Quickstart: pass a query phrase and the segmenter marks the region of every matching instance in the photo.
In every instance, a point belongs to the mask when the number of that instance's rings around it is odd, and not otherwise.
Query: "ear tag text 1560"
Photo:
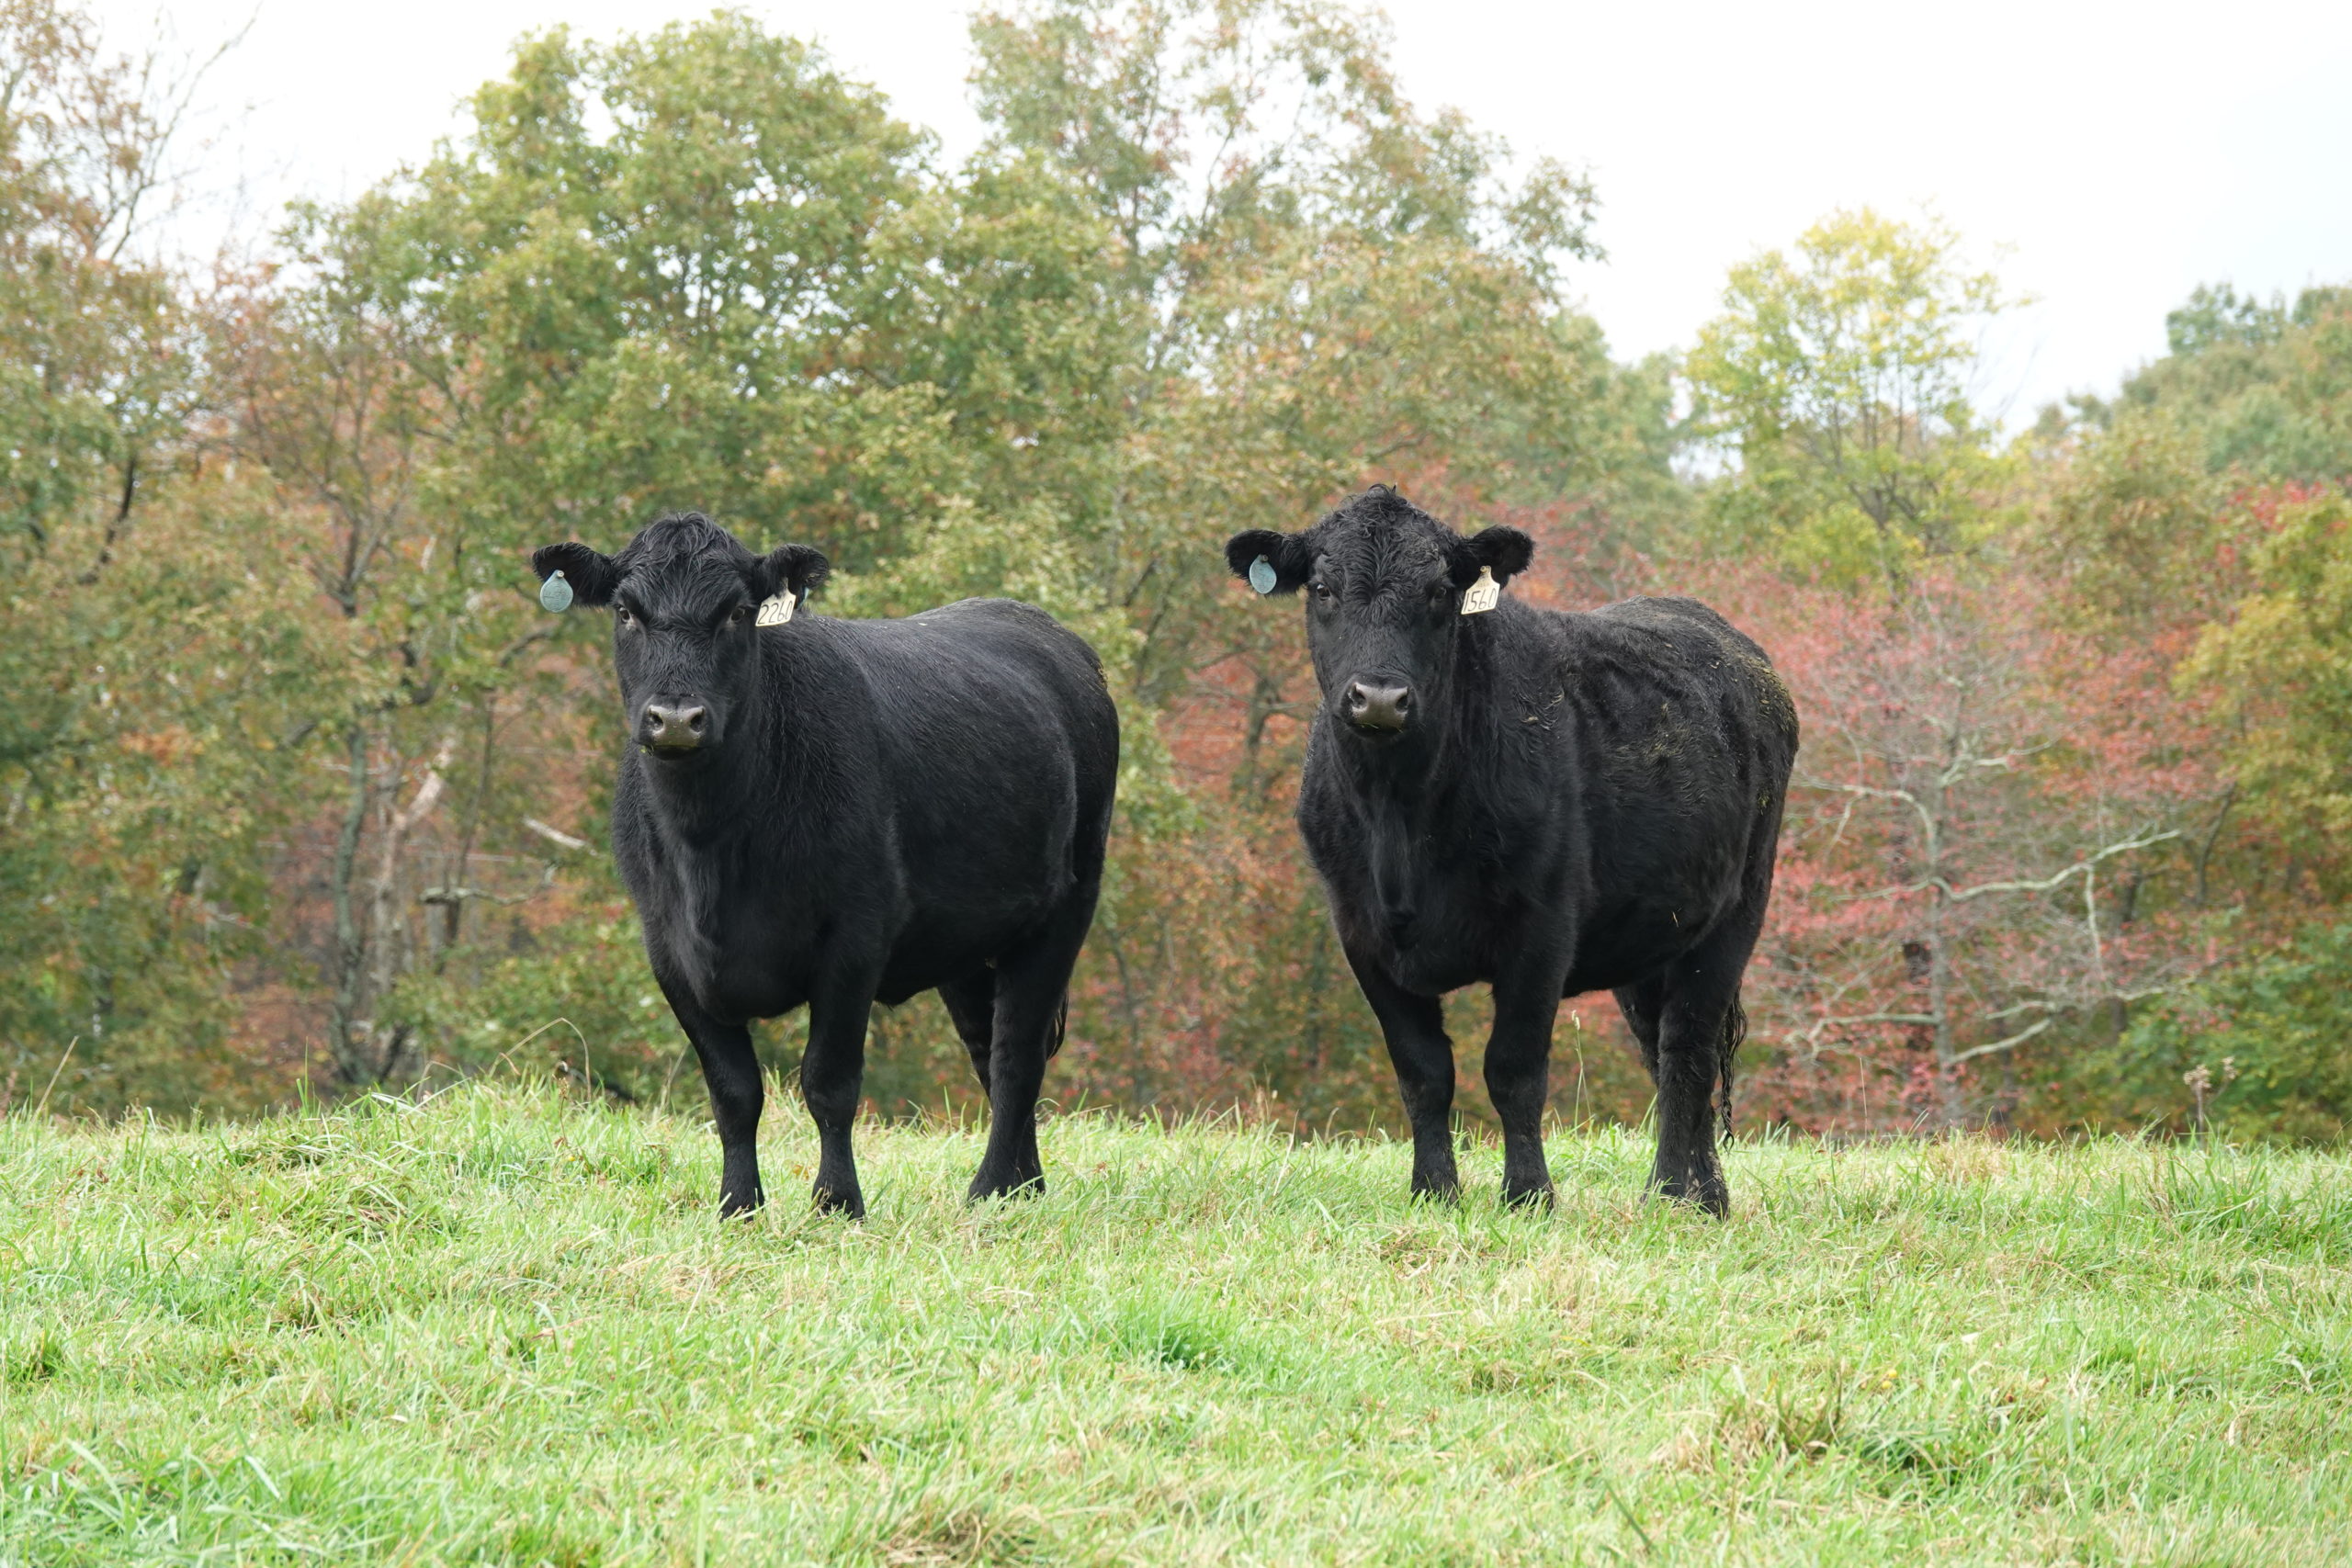
[[[785,625],[793,619],[795,598],[788,591],[770,597],[760,605],[755,622],[756,626],[763,627]]]
[[[1491,612],[1498,606],[1502,587],[1493,578],[1491,568],[1482,567],[1478,579],[1464,591],[1459,614],[1464,615]]]
[[[1254,591],[1261,596],[1272,594],[1278,583],[1278,576],[1268,557],[1261,555],[1253,561],[1248,571],[1248,580]]]
[[[573,602],[574,592],[563,571],[559,570],[553,572],[543,581],[538,596],[539,602],[545,611],[560,614],[567,610]]]

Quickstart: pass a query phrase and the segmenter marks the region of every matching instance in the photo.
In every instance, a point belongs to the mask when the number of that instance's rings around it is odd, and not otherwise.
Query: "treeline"
[[[610,548],[664,510],[705,509],[756,547],[806,540],[836,563],[821,612],[890,615],[981,592],[1041,603],[1102,650],[1129,737],[1114,869],[1052,1086],[1062,1098],[1167,1113],[1238,1103],[1317,1129],[1388,1120],[1394,1090],[1286,818],[1312,687],[1295,627],[1223,576],[1216,544],[1242,526],[1294,527],[1374,480],[1464,524],[1511,520],[1544,544],[1527,591],[1569,605],[1639,590],[1700,592],[1744,621],[1787,667],[1808,728],[1776,918],[1753,978],[1746,1118],[1855,1132],[1917,1124],[2225,1126],[2246,1134],[2338,1137],[2352,1101],[2342,833],[2352,812],[2351,291],[2267,302],[2206,289],[2172,318],[2172,349],[2108,404],[2082,400],[2007,441],[1971,405],[1977,327],[2007,301],[1939,230],[1849,212],[1734,272],[1720,317],[1682,360],[1619,365],[1573,299],[1568,270],[1600,260],[1591,187],[1402,94],[1377,25],[1338,7],[1059,0],[975,21],[973,85],[988,137],[957,165],[817,52],[735,14],[599,46],[558,31],[527,38],[444,146],[349,205],[298,209],[250,265],[168,265],[153,231],[184,88],[47,0],[0,0],[0,539],[9,610],[0,721],[0,1099],[62,1110],[220,1110],[520,1065],[636,1100],[699,1094],[603,850],[603,796],[622,737],[595,618],[537,610],[527,550],[569,536]],[[968,1069],[930,998],[876,1017],[870,1092],[884,1111],[960,1102]],[[1605,999],[1564,1016],[1555,1084],[1566,1114],[1638,1116],[1647,1095]],[[797,1050],[788,1021],[763,1042],[783,1069]]]

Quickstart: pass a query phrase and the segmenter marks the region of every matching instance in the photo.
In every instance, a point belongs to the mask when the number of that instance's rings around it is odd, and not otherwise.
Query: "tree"
[[[206,438],[201,307],[183,278],[153,254],[145,223],[168,191],[173,133],[198,73],[183,62],[109,53],[81,14],[37,0],[0,4],[0,679],[10,697],[0,716],[0,1101],[32,1074],[50,1083],[54,1107],[252,1102],[224,1044],[238,1020],[227,986],[233,965],[255,953],[290,688],[299,682],[303,626],[275,568],[277,539],[254,490],[212,461]]]
[[[1289,530],[1372,480],[1404,480],[1418,498],[1455,513],[1495,513],[1566,494],[1612,523],[1618,497],[1668,488],[1663,378],[1621,376],[1591,324],[1562,299],[1562,267],[1596,254],[1589,186],[1548,161],[1515,174],[1507,148],[1455,114],[1422,115],[1400,91],[1378,23],[1340,10],[1182,0],[1055,0],[976,21],[977,85],[993,156],[1035,159],[1080,193],[1109,228],[1125,341],[1112,388],[1121,423],[1074,529],[1101,602],[1122,608],[1135,640],[1122,687],[1133,738],[1167,748],[1174,788],[1128,783],[1110,885],[1081,977],[1069,1066],[1091,1074],[1090,1037],[1105,1041],[1098,1083],[1134,1100],[1259,1090],[1306,1124],[1388,1115],[1392,1095],[1372,1073],[1378,1037],[1341,962],[1286,812],[1312,683],[1290,618],[1263,614],[1219,570],[1218,542],[1251,520]]]
[[[2352,924],[2311,922],[2272,949],[2259,949],[2147,1009],[2112,1047],[2086,1054],[2059,1077],[2074,1103],[2110,1109],[2111,1121],[2139,1128],[2168,1124],[2181,1133],[2217,1132],[2227,1137],[2341,1144],[2352,1128],[2352,996],[2342,982],[2352,961]]]
[[[1806,734],[1784,840],[1781,894],[1757,972],[1760,1034],[1792,1048],[1774,1070],[1780,1094],[1802,1105],[1804,1068],[1827,1053],[1894,1079],[1902,1098],[1945,1127],[1962,1126],[1986,1106],[1968,1075],[2057,1030],[2111,1032],[2132,1003],[2164,992],[2188,970],[2193,951],[2149,884],[2179,868],[2180,816],[2203,782],[2196,770],[2163,766],[2163,720],[2127,698],[2162,682],[2162,671],[2101,662],[2049,622],[2034,579],[2019,574],[1982,583],[1921,576],[1900,604],[1874,607],[1815,590],[1759,606],[1764,636],[1793,687]]]
[[[2128,378],[2113,406],[2090,409],[2095,423],[2121,432],[2150,417],[2165,419],[2193,436],[2199,457],[2210,473],[2236,473],[2243,482],[2328,482],[2352,476],[2352,286],[2307,288],[2290,306],[2279,297],[2264,303],[2223,286],[2200,287],[2167,321],[2169,354]]]
[[[1906,226],[1868,210],[1835,213],[1800,236],[1793,257],[1774,250],[1734,268],[1724,297],[1725,313],[1702,329],[1686,368],[1701,407],[1701,428],[1736,457],[1737,470],[1713,488],[1713,525],[1720,544],[1770,547],[1785,564],[1850,583],[1876,578],[1896,595],[1922,562],[1955,554],[1979,539],[1987,494],[2003,478],[1969,394],[1979,326],[2013,304],[1990,274],[1965,271],[1955,234],[1935,222]]]
[[[2184,684],[2214,692],[2236,737],[2227,754],[2235,783],[2284,840],[2341,866],[2337,845],[2352,822],[2352,502],[2342,493],[2290,486],[2253,497],[2246,507],[2259,530],[2249,558],[2250,587],[2225,616],[2205,626],[2180,674]]]

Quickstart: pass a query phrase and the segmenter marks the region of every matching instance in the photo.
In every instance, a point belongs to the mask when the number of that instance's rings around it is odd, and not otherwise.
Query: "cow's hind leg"
[[[983,1159],[967,1190],[972,1200],[1045,1190],[1036,1132],[1035,1111],[1047,1060],[1058,1047],[1066,1016],[1068,983],[1092,919],[1098,886],[1091,880],[1079,886],[1028,942],[998,959],[987,1078],[990,1105],[990,1134]]]
[[[1443,1027],[1442,1002],[1415,994],[1397,986],[1371,956],[1342,946],[1343,951],[1379,1023],[1397,1077],[1401,1097],[1415,1142],[1410,1190],[1415,1196],[1452,1200],[1459,1195],[1459,1177],[1453,1143],[1451,1114],[1454,1088],[1453,1046]]]
[[[1727,1055],[1735,1041],[1739,987],[1757,934],[1756,921],[1736,920],[1680,960],[1659,979],[1654,1074],[1657,1090],[1658,1145],[1650,1184],[1668,1198],[1689,1201],[1719,1217],[1728,1212],[1728,1193],[1716,1156],[1714,1092],[1726,1077]]]
[[[995,969],[984,966],[971,975],[941,984],[936,989],[970,1058],[977,1076],[984,1090],[990,1086],[990,1056],[997,976]]]
[[[1665,988],[1661,980],[1652,978],[1616,990],[1613,994],[1628,1027],[1634,1035],[1647,1072],[1655,1084],[1657,1078],[1660,1020]]]

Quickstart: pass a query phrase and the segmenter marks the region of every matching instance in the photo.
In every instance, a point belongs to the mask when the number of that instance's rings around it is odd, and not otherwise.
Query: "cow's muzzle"
[[[638,739],[643,749],[657,755],[674,756],[696,750],[704,744],[708,722],[707,709],[700,705],[675,705],[648,704],[639,724]]]
[[[1358,730],[1374,734],[1396,734],[1407,727],[1412,705],[1412,693],[1408,686],[1369,682],[1359,680],[1351,682],[1342,697],[1341,709],[1348,723]]]

